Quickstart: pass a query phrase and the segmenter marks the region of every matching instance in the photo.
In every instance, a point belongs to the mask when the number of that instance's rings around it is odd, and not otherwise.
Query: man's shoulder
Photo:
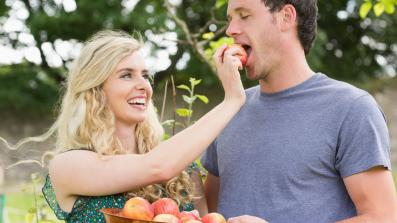
[[[357,99],[363,96],[369,95],[370,94],[366,91],[357,87],[352,85],[352,84],[339,80],[334,79],[324,75],[323,79],[320,85],[318,86],[323,92],[327,94],[331,94],[335,99],[338,99],[347,102],[355,101]]]

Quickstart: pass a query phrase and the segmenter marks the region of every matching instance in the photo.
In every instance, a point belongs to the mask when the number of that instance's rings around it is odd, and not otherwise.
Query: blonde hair
[[[102,89],[103,83],[115,70],[117,65],[122,59],[141,48],[142,39],[137,40],[127,33],[111,31],[101,31],[88,40],[82,49],[80,55],[73,63],[67,77],[66,91],[63,97],[58,118],[48,132],[37,138],[32,138],[25,140],[17,146],[29,141],[44,141],[54,133],[56,134],[56,153],[74,149],[86,148],[96,152],[100,155],[126,154],[127,152],[115,135],[114,115],[107,105],[105,95]],[[184,170],[180,175],[163,184],[149,185],[128,193],[131,196],[141,196],[153,201],[161,197],[171,197],[181,205],[191,202],[193,198],[193,186],[189,176]],[[142,122],[138,123],[134,135],[136,139],[139,154],[145,154],[159,144],[163,136],[164,131],[159,121],[153,105],[151,101],[148,107],[148,117]]]

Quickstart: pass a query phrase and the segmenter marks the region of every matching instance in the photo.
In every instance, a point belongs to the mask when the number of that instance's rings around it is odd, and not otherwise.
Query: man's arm
[[[391,172],[381,167],[376,167],[367,171],[344,178],[344,182],[348,192],[356,208],[358,216],[337,222],[338,223],[365,223],[369,222],[386,223],[393,223],[397,222],[397,198],[394,184]]]
[[[194,185],[195,190],[194,191],[194,197],[199,198],[194,200],[193,199],[193,204],[196,210],[198,210],[199,214],[199,216],[203,216],[208,213],[207,203],[206,201],[203,183],[201,177],[200,170],[196,170],[193,170],[191,174],[191,178]]]
[[[208,172],[208,173],[204,186],[208,209],[209,212],[216,212],[218,207],[218,199],[220,183],[219,177],[217,177],[213,175]]]

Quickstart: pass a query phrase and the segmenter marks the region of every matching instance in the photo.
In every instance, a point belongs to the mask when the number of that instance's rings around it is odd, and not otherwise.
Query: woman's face
[[[103,88],[107,99],[107,103],[109,107],[114,114],[117,122],[129,125],[144,121],[147,116],[147,110],[152,94],[152,88],[150,84],[150,77],[145,66],[144,60],[139,51],[137,51],[124,58],[117,66],[115,72],[111,74],[104,84]]]

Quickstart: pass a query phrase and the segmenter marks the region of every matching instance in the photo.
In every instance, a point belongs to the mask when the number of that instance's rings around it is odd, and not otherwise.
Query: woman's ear
[[[288,31],[297,27],[297,17],[296,10],[294,6],[290,4],[287,4],[283,6],[283,8],[279,11],[280,19],[280,27],[281,31]]]

